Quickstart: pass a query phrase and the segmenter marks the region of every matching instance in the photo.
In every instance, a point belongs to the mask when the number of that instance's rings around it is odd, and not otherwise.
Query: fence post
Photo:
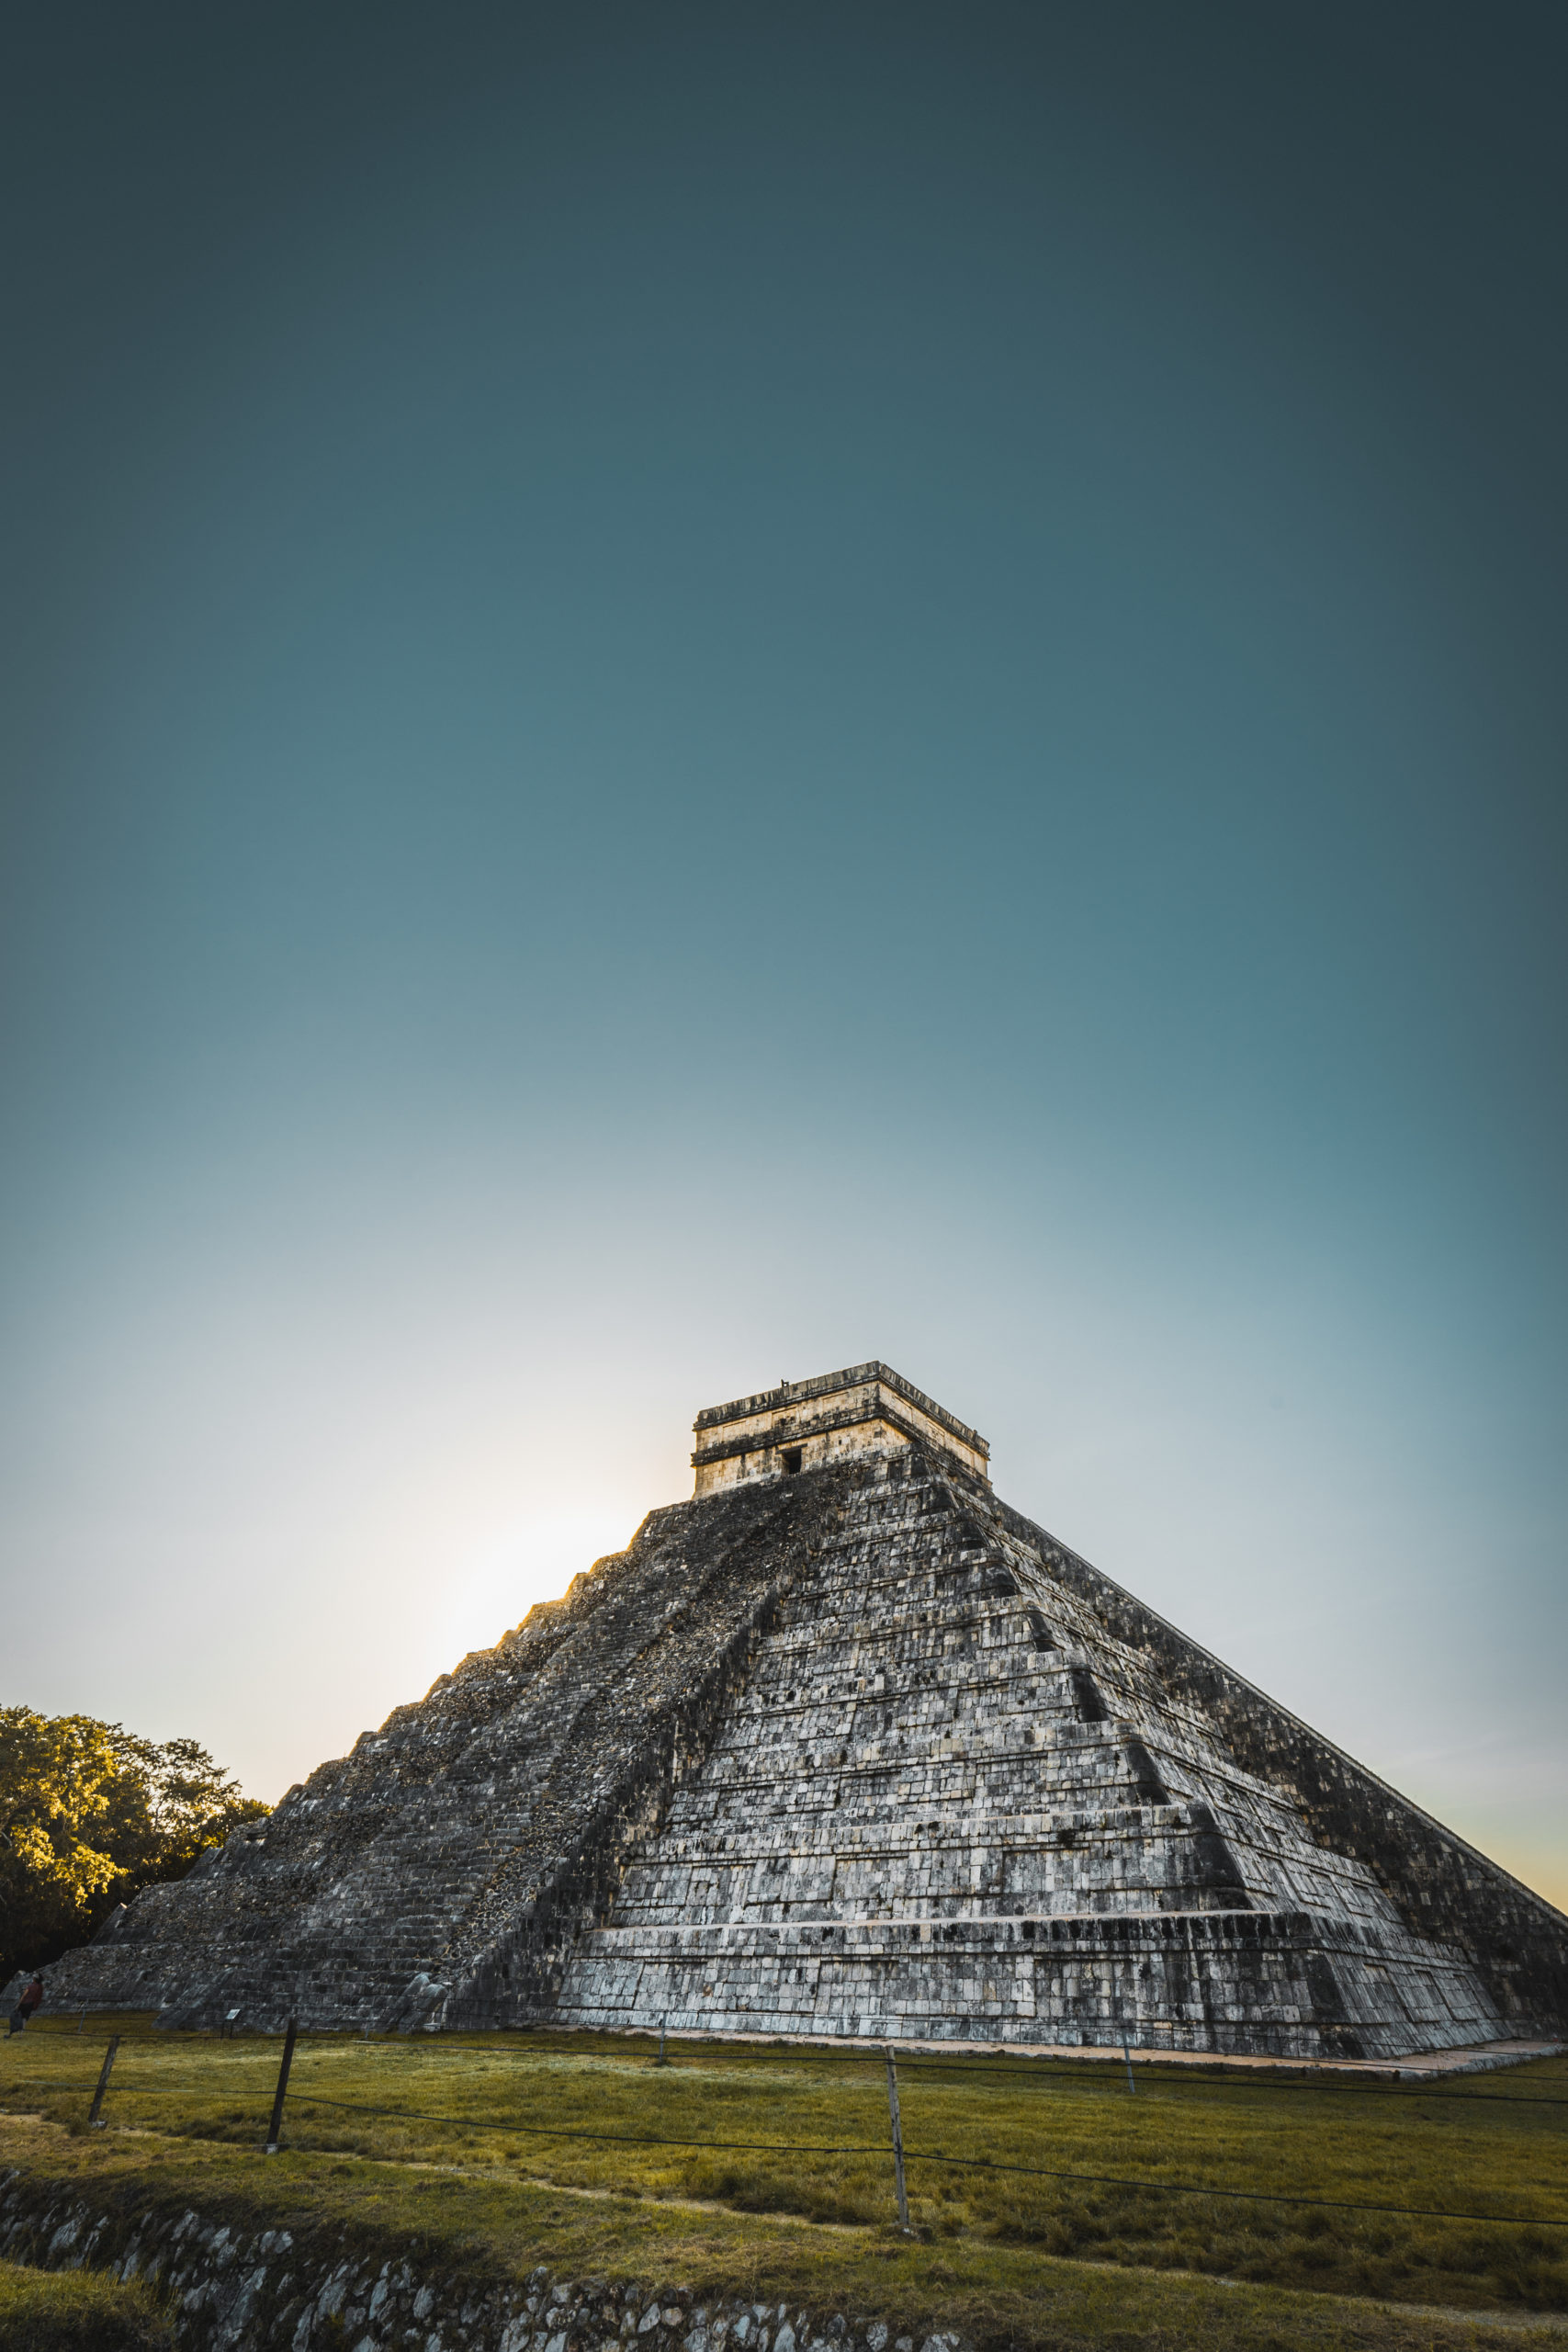
[[[661,2018],[659,2053],[655,2064],[660,2066],[666,2066],[668,2063],[665,2052],[665,2046],[667,2025],[667,2015]]]
[[[885,2045],[897,2210],[900,2231],[909,2234],[909,2224],[906,2188],[904,2157],[895,2061],[891,2045]]]
[[[1126,2068],[1128,2090],[1130,2094],[1136,2093],[1130,2053],[1129,2041],[1124,2034],[1122,2044],[1124,2061]]]
[[[276,2086],[268,2136],[265,2153],[271,2156],[278,2152],[286,2094],[297,2035],[297,2020],[291,2016],[288,2022],[284,2049]]]
[[[100,2120],[100,2111],[121,2037],[118,2033],[109,2039],[88,2117],[88,2128],[107,2128]]]

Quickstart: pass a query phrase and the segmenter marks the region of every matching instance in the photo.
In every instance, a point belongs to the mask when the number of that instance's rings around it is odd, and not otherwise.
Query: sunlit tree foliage
[[[269,1808],[248,1798],[197,1741],[179,1738],[160,1745],[85,1715],[49,1717],[17,1705],[0,1709],[0,1983],[17,1966],[39,1966],[90,1937],[109,1913],[150,1883],[181,1877],[204,1849],[222,1843],[239,1824],[264,1816]]]

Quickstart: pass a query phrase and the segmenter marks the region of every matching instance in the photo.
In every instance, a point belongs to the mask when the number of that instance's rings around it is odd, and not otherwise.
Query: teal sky
[[[0,1426],[6,1701],[198,1736],[269,1798],[687,1490],[694,1411],[777,1379],[882,1356],[988,1434],[998,1491],[1534,1883],[1564,1902],[1564,550],[1568,543],[1568,19],[1556,6],[612,6],[62,5],[10,15],[0,98],[6,364],[0,682],[5,1038]]]

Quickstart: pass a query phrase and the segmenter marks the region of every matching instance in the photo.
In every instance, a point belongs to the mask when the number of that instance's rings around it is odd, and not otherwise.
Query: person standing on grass
[[[24,1989],[11,2016],[6,2038],[24,2030],[29,2019],[41,2004],[44,1996],[41,1974],[36,1973]]]

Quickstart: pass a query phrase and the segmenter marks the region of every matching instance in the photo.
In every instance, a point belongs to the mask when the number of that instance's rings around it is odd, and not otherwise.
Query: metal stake
[[[118,2034],[111,2037],[108,2042],[88,2117],[88,2128],[107,2128],[100,2120],[100,2111],[121,2037]]]
[[[297,2036],[297,2020],[291,2016],[288,2022],[285,2043],[276,2091],[268,2136],[265,2153],[272,2156],[278,2152],[286,2094]]]
[[[1122,2046],[1127,2076],[1127,2086],[1130,2094],[1136,2092],[1133,2071],[1128,2040],[1124,2035]]]
[[[885,2044],[897,2209],[900,2231],[908,2235],[910,2232],[905,2177],[905,2167],[895,2060],[891,2046]]]

